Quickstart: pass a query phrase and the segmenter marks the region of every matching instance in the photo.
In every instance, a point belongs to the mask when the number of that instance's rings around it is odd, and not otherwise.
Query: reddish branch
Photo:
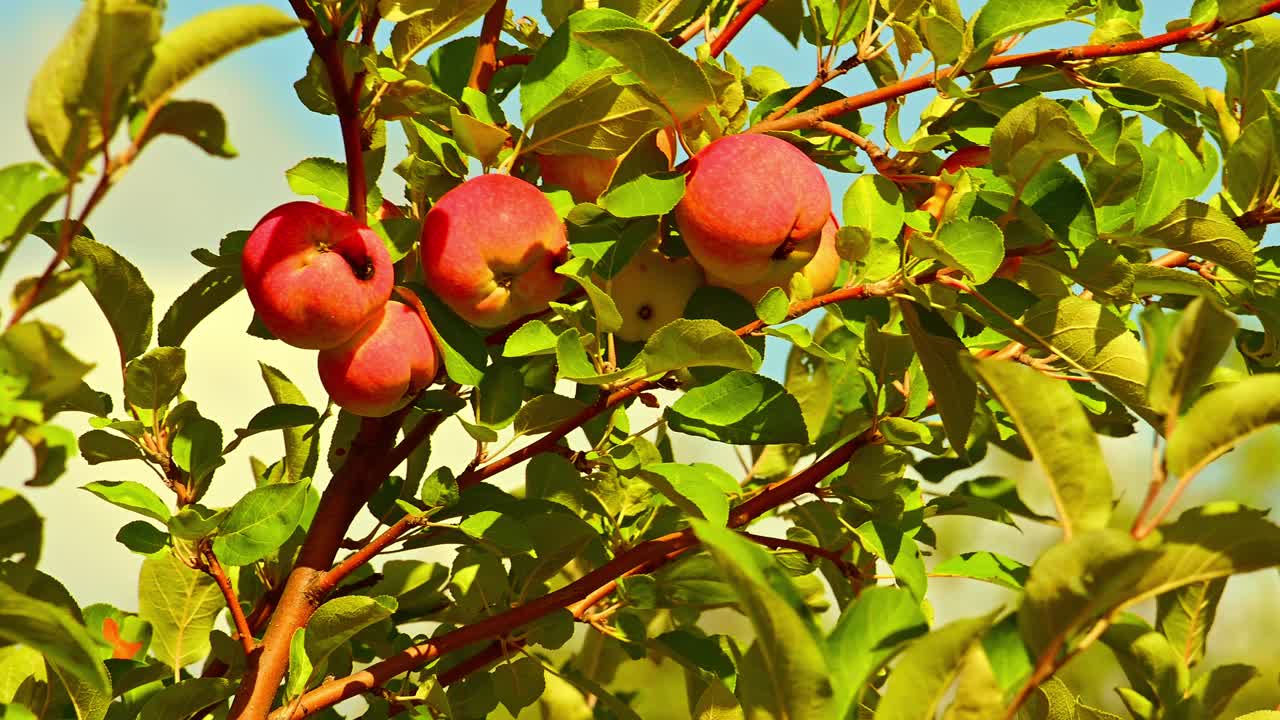
[[[843,557],[843,551],[828,549],[794,540],[764,536],[744,531],[739,531],[742,536],[758,544],[776,550],[788,550],[800,553],[811,559],[821,558],[829,561],[834,564],[841,573],[852,581],[858,580],[862,573],[854,564]]]
[[[523,65],[527,65],[533,60],[533,55],[529,54],[513,54],[501,57],[496,60],[495,68],[495,72],[509,66]]]
[[[223,568],[211,548],[206,545],[201,550],[198,561],[200,569],[213,578],[222,593],[246,656],[252,653],[256,647],[254,637],[234,589]]]
[[[715,38],[709,49],[710,56],[714,58],[719,55],[754,16],[767,4],[768,0],[748,0],[741,10],[733,18],[720,35]]]
[[[496,49],[506,14],[507,0],[497,0],[485,14],[467,86],[487,93],[498,63]]]
[[[362,85],[352,86],[348,84],[343,58],[343,39],[333,35],[325,35],[314,12],[306,0],[289,0],[294,12],[302,22],[307,37],[324,66],[336,108],[342,135],[348,172],[348,212],[363,223],[367,217],[366,196],[367,190],[363,159],[362,124],[357,99]]]
[[[569,608],[589,599],[602,597],[615,590],[617,579],[642,568],[652,568],[665,563],[697,544],[697,539],[691,530],[686,529],[641,544],[558,590],[502,613],[450,632],[404,651],[345,677],[329,681],[302,696],[298,710],[290,717],[295,720],[311,716],[337,703],[381,686],[398,675],[420,668],[445,654],[479,642],[505,637],[521,627],[561,608]],[[880,441],[879,435],[869,431],[848,441],[801,472],[768,486],[758,494],[737,506],[730,515],[729,527],[739,527],[815,488],[822,480],[845,464],[859,448]],[[286,720],[284,710],[271,714],[271,720]]]
[[[1226,24],[1218,19],[1146,38],[1124,42],[1079,46],[998,57],[994,57],[977,70],[967,71],[959,67],[953,67],[903,80],[877,89],[821,105],[797,114],[763,122],[750,128],[749,132],[764,132],[812,128],[820,122],[873,105],[881,104],[900,97],[934,87],[938,78],[955,78],[1007,68],[1016,68],[1040,65],[1061,65],[1068,62],[1126,56],[1156,51],[1169,46],[1200,39],[1225,27],[1245,22],[1280,11],[1280,0],[1269,0],[1260,5],[1257,11],[1250,16]]]

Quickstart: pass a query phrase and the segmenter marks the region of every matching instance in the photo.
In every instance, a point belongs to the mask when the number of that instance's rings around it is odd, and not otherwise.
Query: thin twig
[[[201,548],[198,561],[201,569],[215,581],[222,593],[246,656],[252,654],[256,648],[255,640],[234,588],[211,547],[207,545]]]
[[[712,58],[718,57],[750,20],[767,4],[768,0],[748,0],[741,10],[737,13],[719,36],[710,44],[709,53]]]

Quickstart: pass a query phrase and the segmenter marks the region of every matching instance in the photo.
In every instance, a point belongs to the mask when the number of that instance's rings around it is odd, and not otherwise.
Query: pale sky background
[[[250,228],[270,208],[295,198],[284,181],[284,171],[307,156],[343,156],[335,118],[312,114],[298,103],[291,84],[301,75],[310,52],[301,31],[245,49],[192,80],[177,97],[213,101],[225,112],[238,159],[210,158],[183,140],[164,137],[150,147],[89,220],[95,235],[138,265],[155,291],[157,322],[171,301],[205,270],[189,254],[196,247],[214,247],[226,232]],[[43,569],[63,581],[82,605],[105,601],[130,610],[137,609],[136,574],[141,559],[113,540],[119,526],[138,518],[77,488],[94,480],[134,480],[148,484],[169,502],[167,492],[141,463],[113,463],[90,467],[77,459],[54,487],[22,490],[46,518]],[[189,379],[185,391],[229,436],[269,400],[256,366],[258,359],[286,371],[314,405],[323,406],[324,395],[314,370],[314,354],[244,335],[251,310],[243,294],[213,314],[187,341]],[[0,166],[40,159],[25,129],[24,108],[30,79],[80,7],[74,0],[0,0],[10,22],[0,24],[0,96],[11,100],[0,106]],[[1217,661],[1273,661],[1280,620],[1273,608],[1280,591],[1276,572],[1232,580],[1209,647]],[[34,316],[67,329],[68,344],[81,359],[98,364],[88,382],[120,399],[121,392],[110,332],[86,292],[78,289],[37,311]],[[967,550],[991,548],[1028,562],[1054,533],[1014,531],[951,518],[934,524],[945,537],[938,558]],[[769,64],[796,86],[812,79],[813,49],[794,50],[757,20],[730,46],[744,64]],[[278,433],[248,439],[219,472],[206,504],[228,504],[253,485],[246,460],[252,454],[271,461],[280,455]],[[931,594],[940,621],[971,614],[1011,596],[974,581],[933,580]],[[1105,443],[1116,476],[1127,497],[1142,493],[1149,467],[1149,435],[1135,441]],[[50,257],[47,247],[33,237],[12,260],[0,284],[6,291],[21,277],[38,273]],[[437,464],[464,465],[474,445],[453,422],[435,442]],[[1089,29],[1078,24],[1036,33],[1019,47],[1020,51],[1084,42]],[[1184,15],[1191,0],[1148,1],[1145,32],[1160,32],[1167,21]],[[0,486],[16,486],[28,475],[32,463],[20,442],[0,462]],[[1216,60],[1164,55],[1203,83],[1221,86],[1223,73]],[[388,198],[401,199],[403,184],[389,169],[404,155],[402,135],[394,128],[381,187]],[[208,8],[230,4],[170,0],[168,28]],[[1258,478],[1248,500],[1269,507],[1280,495],[1262,484],[1272,478]],[[849,94],[871,87],[863,72],[833,82],[832,87]],[[1044,493],[1035,468],[1013,469],[1033,498]],[[1189,492],[1184,507],[1214,498],[1212,483],[1201,483]],[[828,174],[836,207],[853,176]],[[708,457],[737,475],[737,462],[722,448]],[[773,348],[765,370],[777,374],[786,349]],[[537,4],[524,0],[511,3],[515,13],[537,15]],[[78,433],[88,428],[73,416],[58,418]],[[1232,617],[1248,618],[1248,629],[1228,624]],[[980,3],[969,0],[961,4],[969,15]],[[270,4],[289,11],[286,0],[270,0]],[[947,529],[964,531],[950,542]],[[1259,681],[1275,688],[1274,676]],[[922,92],[912,104],[928,99]]]

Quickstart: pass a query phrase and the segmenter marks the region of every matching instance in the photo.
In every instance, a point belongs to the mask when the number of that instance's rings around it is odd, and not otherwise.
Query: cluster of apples
[[[816,164],[788,142],[771,136],[750,134],[724,137],[708,145],[688,161],[685,195],[673,213],[692,257],[667,258],[655,238],[605,283],[624,318],[619,338],[638,342],[682,315],[690,296],[704,283],[730,288],[754,303],[773,286],[787,288],[794,273],[803,273],[816,294],[831,289],[839,267],[829,189]],[[296,347],[317,350],[319,378],[335,403],[360,416],[383,416],[400,408],[434,380],[439,363],[425,310],[392,299],[394,273],[389,254],[377,234],[347,214],[313,202],[290,202],[271,211],[253,229],[242,256],[242,272],[250,300],[265,326],[278,338]],[[565,278],[555,271],[569,253],[565,227],[547,197],[535,186],[511,175],[489,174],[470,179],[443,195],[424,217],[420,251],[425,280],[431,291],[467,322],[482,328],[499,327],[544,309],[564,292]],[[567,188],[577,201],[596,201],[609,182],[618,162],[579,156],[540,156],[543,181]],[[659,147],[670,158],[674,153],[669,135],[658,134]]]
[[[248,239],[242,255],[242,273],[249,298],[263,324],[279,339],[298,348],[318,350],[317,368],[322,383],[336,404],[361,416],[384,416],[400,408],[435,378],[438,365],[437,353],[422,309],[391,300],[394,270],[387,248],[374,232],[348,214],[311,202],[297,201],[278,206],[258,222]]]
[[[835,244],[836,228],[828,186],[816,164],[790,143],[769,135],[741,134],[717,139],[692,157],[686,165],[686,192],[673,213],[691,257],[674,259],[661,254],[656,238],[605,284],[617,304],[624,322],[617,334],[623,340],[644,340],[660,327],[681,316],[690,297],[703,283],[731,289],[754,304],[772,287],[787,289],[795,272],[803,273],[815,293],[824,293],[834,286],[840,263]],[[578,155],[538,156],[543,181],[568,189],[576,202],[594,202],[608,185],[619,161]],[[669,159],[675,154],[671,134],[657,134],[658,147]]]

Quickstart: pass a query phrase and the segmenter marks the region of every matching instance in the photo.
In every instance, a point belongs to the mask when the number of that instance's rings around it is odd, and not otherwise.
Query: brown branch
[[[533,55],[529,54],[512,54],[497,58],[495,65],[495,72],[507,67],[519,65],[527,65],[533,60]]]
[[[497,67],[496,49],[506,14],[507,0],[497,0],[485,14],[467,86],[486,93]]]
[[[709,52],[712,58],[718,57],[749,21],[767,4],[768,0],[748,0],[741,10],[733,18],[723,31],[710,45]]]
[[[308,590],[319,597],[325,597],[353,572],[372,559],[410,530],[421,525],[417,517],[406,515],[374,539],[347,557],[333,568],[316,579]]]
[[[867,154],[869,159],[878,172],[884,174],[892,169],[892,163],[886,152],[870,140],[838,124],[827,121],[823,121],[814,126],[817,130],[846,139]]]
[[[1045,65],[1061,65],[1066,62],[1126,56],[1156,51],[1168,46],[1200,39],[1225,27],[1245,22],[1280,11],[1280,0],[1269,0],[1260,5],[1257,11],[1250,16],[1226,24],[1218,19],[1150,37],[1125,42],[1078,46],[992,58],[980,68],[971,71],[955,66],[896,82],[877,89],[821,105],[801,113],[763,122],[749,128],[748,132],[764,132],[810,128],[824,120],[934,87],[939,78],[955,78],[1001,69]]]
[[[296,720],[311,716],[337,703],[381,686],[396,676],[419,668],[441,656],[478,642],[496,639],[561,608],[579,607],[579,603],[606,595],[615,588],[617,579],[640,569],[661,566],[698,543],[691,529],[686,529],[640,544],[562,588],[507,611],[455,630],[404,651],[345,677],[326,682],[302,696],[298,711],[291,716]],[[879,435],[869,430],[843,444],[799,473],[765,487],[761,492],[737,506],[730,514],[729,527],[739,527],[815,488],[821,481],[844,465],[858,449],[881,441]],[[276,711],[269,720],[285,720],[284,711]]]
[[[855,564],[843,558],[843,552],[788,539],[764,536],[740,530],[739,534],[752,541],[775,550],[788,550],[798,552],[811,559],[818,558],[826,559],[835,565],[840,571],[844,575],[852,581],[861,580],[862,574]]]
[[[287,667],[291,639],[295,630],[305,625],[324,598],[312,591],[313,584],[329,570],[350,524],[369,498],[395,466],[390,465],[394,440],[404,415],[403,411],[384,418],[363,420],[346,461],[326,487],[296,562],[287,579],[258,651],[250,657],[249,664],[229,717],[238,720],[256,720],[266,717]]]
[[[198,561],[198,568],[212,577],[222,593],[246,656],[252,654],[256,647],[255,640],[235,591],[231,584],[229,579],[220,563],[210,546],[206,543],[200,550]]]
[[[305,0],[288,0],[302,24],[306,35],[325,68],[335,104],[343,141],[348,178],[348,212],[362,223],[366,222],[367,215],[366,200],[367,189],[363,158],[363,126],[358,105],[358,94],[363,84],[352,87],[347,83],[342,50],[343,39],[336,36],[325,35],[314,12]],[[357,71],[358,76],[362,79],[363,75]]]

